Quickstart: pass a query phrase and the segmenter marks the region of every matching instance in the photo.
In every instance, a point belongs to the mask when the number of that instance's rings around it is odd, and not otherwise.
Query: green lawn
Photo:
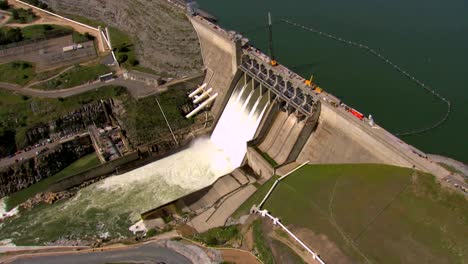
[[[43,83],[33,86],[34,88],[46,90],[51,90],[64,89],[74,87],[92,81],[97,80],[99,76],[107,73],[111,72],[111,69],[104,65],[99,64],[91,66],[85,66],[77,65],[72,69],[64,73],[53,79]]]
[[[54,175],[32,185],[27,188],[17,192],[8,197],[6,205],[7,205],[7,211],[22,203],[28,199],[41,192],[45,192],[50,185],[55,182],[62,179],[75,174],[96,166],[100,164],[99,160],[96,154],[92,153],[76,161],[61,171]]]
[[[468,256],[468,203],[462,195],[441,189],[440,185],[433,176],[419,172],[415,173],[409,169],[383,165],[350,165],[311,165],[303,167],[282,181],[267,201],[264,207],[288,226],[308,228],[316,234],[324,236],[336,245],[350,258],[357,263],[466,263]],[[327,252],[319,252],[326,262],[332,260],[327,258]]]
[[[56,25],[33,25],[22,28],[22,32],[24,39],[31,40],[43,39],[50,36],[53,36],[61,34],[71,34],[74,32],[72,28]]]
[[[31,80],[36,76],[35,69],[34,65],[30,63],[22,61],[17,61],[4,64],[0,64],[0,82],[14,83],[19,85],[23,85],[27,83]]]
[[[252,226],[253,230],[254,242],[255,248],[258,253],[257,257],[264,263],[267,264],[273,264],[274,262],[274,258],[268,243],[267,240],[266,233],[265,235],[262,228],[262,224],[261,220],[258,219],[254,221]]]
[[[105,27],[106,26],[103,22],[87,18],[82,16],[76,15],[60,12],[58,12],[58,14],[84,24],[97,28],[99,26]]]

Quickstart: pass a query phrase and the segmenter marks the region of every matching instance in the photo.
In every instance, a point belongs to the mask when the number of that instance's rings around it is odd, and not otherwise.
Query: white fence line
[[[99,29],[90,26],[74,20],[64,17],[54,13],[38,7],[27,3],[20,0],[16,0],[16,2],[17,2],[30,7],[33,9],[36,9],[46,13],[53,16],[63,19],[68,21],[85,27],[99,32]]]
[[[290,171],[275,181],[273,185],[265,196],[261,202],[257,207],[258,209],[262,209],[261,208],[271,194],[274,189],[278,183],[286,177],[288,176],[302,167],[309,163],[309,161],[307,161],[302,164],[298,166],[294,169]]]
[[[317,253],[316,253],[311,249],[303,242],[296,236],[286,227],[280,222],[278,218],[276,218],[269,214],[267,210],[259,210],[261,211],[256,211],[261,214],[262,218],[266,216],[272,220],[274,225],[278,225],[292,237],[313,256],[313,259],[316,260],[322,264],[325,264],[325,262],[321,259]]]
[[[281,223],[278,218],[276,218],[269,214],[267,210],[260,210],[264,204],[275,188],[280,182],[282,180],[304,166],[310,162],[308,161],[300,165],[295,168],[276,180],[272,186],[259,205],[253,207],[253,211],[256,213],[260,213],[262,217],[266,216],[272,220],[274,225],[278,225],[286,232],[292,237],[304,248],[312,255],[314,260],[318,260],[317,261],[322,264],[326,263],[311,249],[302,241]]]
[[[106,33],[103,32],[105,31],[100,30],[102,40],[103,38],[105,42],[108,46],[111,51],[111,54],[114,60],[114,63],[118,65],[118,61],[113,50],[110,40],[110,34],[107,27],[106,28]]]

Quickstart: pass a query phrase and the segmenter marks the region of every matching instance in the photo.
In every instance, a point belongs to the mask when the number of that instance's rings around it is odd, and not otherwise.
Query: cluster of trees
[[[2,28],[4,29],[0,29],[0,45],[6,45],[12,43],[18,42],[23,40],[23,37],[22,32],[20,28]]]
[[[25,2],[29,3],[30,4],[38,7],[42,9],[49,9],[48,5],[45,3],[39,0],[26,0]]]
[[[0,0],[0,9],[3,10],[8,10],[9,8],[9,7],[8,3],[4,0],[2,0],[4,1]]]
[[[20,23],[26,23],[31,22],[37,17],[32,10],[33,9],[24,9],[20,8],[18,9],[13,9],[11,10],[12,16],[14,21],[16,21]]]

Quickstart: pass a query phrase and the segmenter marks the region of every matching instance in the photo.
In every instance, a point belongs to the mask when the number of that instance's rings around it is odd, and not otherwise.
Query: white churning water
[[[165,158],[121,175],[109,177],[100,182],[81,189],[75,197],[63,203],[59,203],[35,213],[28,213],[23,220],[16,233],[17,239],[25,235],[42,237],[41,229],[45,226],[53,226],[60,225],[64,227],[62,236],[70,233],[80,236],[92,233],[109,233],[114,237],[128,228],[130,222],[139,221],[139,214],[205,187],[211,184],[220,177],[231,172],[241,164],[246,154],[247,142],[252,139],[262,118],[269,104],[266,96],[261,96],[260,89],[252,89],[252,83],[243,86],[238,85],[231,97],[211,137],[198,139],[187,149]]]

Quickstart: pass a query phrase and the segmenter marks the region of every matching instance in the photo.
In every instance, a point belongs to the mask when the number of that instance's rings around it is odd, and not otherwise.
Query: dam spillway
[[[85,237],[91,234],[118,237],[128,235],[128,227],[140,219],[140,214],[204,188],[212,184],[220,177],[230,173],[242,163],[245,157],[247,149],[247,142],[253,138],[262,119],[270,103],[267,96],[261,93],[253,80],[247,81],[242,79],[237,84],[210,138],[196,138],[190,147],[175,154],[147,165],[120,175],[111,176],[99,182],[83,188],[71,199],[45,207],[40,207],[22,215],[14,223],[2,227],[2,239],[28,239],[33,240],[38,237],[47,237],[43,232],[48,232],[52,226],[61,226],[61,230],[54,235],[54,239],[59,239],[63,237]]]

